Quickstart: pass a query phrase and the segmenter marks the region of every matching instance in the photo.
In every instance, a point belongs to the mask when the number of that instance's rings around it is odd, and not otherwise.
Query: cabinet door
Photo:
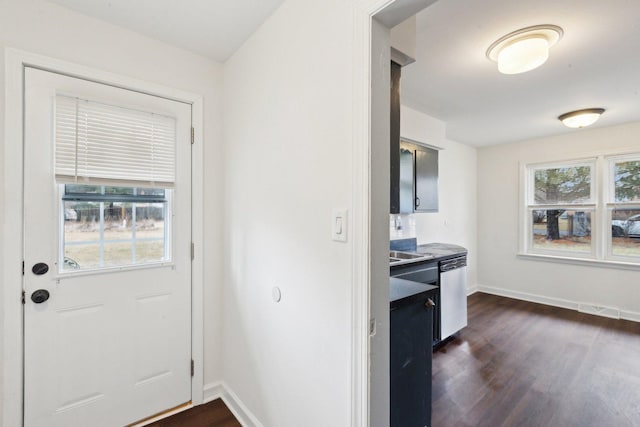
[[[403,214],[414,213],[414,162],[413,151],[405,148],[400,148],[400,158],[399,201],[400,208],[399,213]]]
[[[431,426],[431,416],[432,340],[432,321],[433,311],[426,302],[428,298],[426,296],[391,311],[390,336],[390,427],[425,426]]]
[[[438,151],[427,147],[416,149],[415,154],[415,212],[438,212]]]

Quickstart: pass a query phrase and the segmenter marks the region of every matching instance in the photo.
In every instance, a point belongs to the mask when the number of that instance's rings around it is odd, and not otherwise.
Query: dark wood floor
[[[241,427],[241,425],[236,419],[221,399],[218,399],[203,405],[200,405],[175,415],[148,425],[150,427]]]
[[[455,339],[434,352],[433,367],[433,427],[640,427],[640,323],[605,318],[563,309],[480,293],[476,293],[468,299],[469,325]],[[155,427],[240,427],[239,423],[220,399],[149,425]]]
[[[433,366],[433,412],[432,423],[433,427],[498,426],[609,427],[640,426],[640,323],[610,319],[552,307],[478,293],[468,297],[469,326],[459,333],[458,337],[434,353]]]

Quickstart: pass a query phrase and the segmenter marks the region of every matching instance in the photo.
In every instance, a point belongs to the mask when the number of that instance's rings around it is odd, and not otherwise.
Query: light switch
[[[347,242],[347,209],[334,209],[332,216],[332,238],[334,241]]]

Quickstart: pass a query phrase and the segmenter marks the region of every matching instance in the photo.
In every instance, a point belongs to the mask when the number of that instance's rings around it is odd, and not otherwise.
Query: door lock
[[[50,294],[47,290],[43,289],[39,289],[39,290],[34,291],[31,296],[31,299],[34,303],[39,304],[44,302],[48,300],[50,296]]]
[[[32,270],[33,274],[38,275],[42,275],[47,273],[49,269],[48,265],[45,263],[35,263],[37,264],[33,265]]]

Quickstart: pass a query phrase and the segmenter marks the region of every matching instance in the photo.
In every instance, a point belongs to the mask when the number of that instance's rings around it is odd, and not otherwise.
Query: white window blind
[[[55,170],[56,178],[59,182],[97,184],[114,184],[112,183],[173,187],[175,180],[175,155],[176,123],[174,118],[157,114],[129,109],[66,96],[58,95],[56,99],[55,118]]]

